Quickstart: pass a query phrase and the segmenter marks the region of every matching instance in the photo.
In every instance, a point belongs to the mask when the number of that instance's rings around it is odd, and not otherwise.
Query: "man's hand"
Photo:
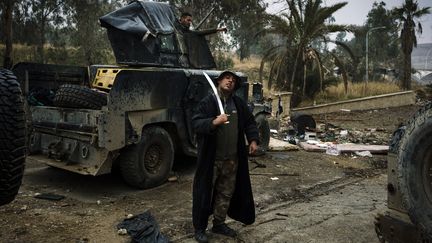
[[[218,116],[212,121],[212,123],[214,126],[218,126],[223,124],[228,121],[228,117],[227,114],[222,114]]]
[[[257,150],[258,146],[255,140],[254,140],[250,143],[249,148],[249,154],[254,154]]]

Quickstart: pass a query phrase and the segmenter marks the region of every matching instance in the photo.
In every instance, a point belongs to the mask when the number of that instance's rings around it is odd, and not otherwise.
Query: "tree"
[[[42,63],[46,63],[44,48],[45,43],[46,45],[46,37],[48,32],[55,26],[59,26],[64,22],[68,12],[65,6],[64,0],[24,0],[22,3],[24,11],[26,11],[25,15],[28,22],[33,23],[37,30],[32,29],[32,33],[36,33],[37,39],[36,57],[36,61]]]
[[[398,43],[397,25],[395,17],[392,15],[392,11],[388,10],[384,7],[387,5],[383,2],[375,2],[372,7],[368,14],[366,22],[366,26],[367,30],[374,28],[385,27],[375,31],[369,32],[369,40],[368,44],[370,63],[374,63],[372,61],[382,67],[389,68],[394,68],[395,60],[397,57],[399,52]],[[361,54],[365,48],[365,46],[362,50]]]
[[[402,88],[406,90],[411,90],[411,55],[413,48],[417,46],[417,38],[415,32],[417,26],[417,32],[421,34],[422,32],[422,28],[421,23],[416,20],[420,18],[425,15],[430,13],[430,7],[420,8],[416,0],[405,0],[405,3],[401,7],[393,9],[394,14],[401,23],[402,27],[400,35],[402,50],[404,56],[403,69],[402,83]]]
[[[317,71],[319,76],[322,76],[322,68],[318,51],[312,47],[312,43],[317,40],[325,41],[327,34],[346,30],[346,26],[341,25],[329,24],[328,21],[332,16],[332,14],[347,4],[345,2],[326,7],[321,6],[322,0],[287,0],[288,8],[289,12],[284,12],[278,16],[271,16],[267,33],[284,36],[284,43],[277,44],[270,48],[264,56],[261,66],[262,73],[264,62],[270,61],[270,66],[269,85],[273,84],[271,78],[274,78],[280,88],[289,90],[295,92],[302,90],[303,95],[306,91],[306,66],[308,62],[312,61],[316,62],[319,67]],[[303,82],[299,82],[295,80],[303,80]],[[302,70],[304,75],[300,75]]]
[[[100,26],[98,18],[113,10],[115,6],[107,1],[70,0],[68,0],[67,3],[71,10],[71,25],[74,26],[71,30],[71,43],[78,48],[78,58],[82,64],[89,65],[97,63],[106,63],[108,60],[108,52],[110,52],[110,47],[106,35],[106,30]]]
[[[2,21],[4,24],[4,33],[3,33],[5,41],[5,49],[3,63],[3,67],[9,69],[11,68],[13,63],[12,60],[12,15],[13,9],[15,2],[14,0],[6,0],[0,4],[1,9],[3,10],[2,13]]]

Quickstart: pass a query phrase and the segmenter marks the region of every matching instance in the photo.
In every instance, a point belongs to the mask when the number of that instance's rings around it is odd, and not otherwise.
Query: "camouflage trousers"
[[[231,198],[235,188],[236,181],[236,177],[238,165],[238,160],[216,160],[214,165],[213,182],[214,198],[213,225],[218,225],[224,223],[225,221]]]

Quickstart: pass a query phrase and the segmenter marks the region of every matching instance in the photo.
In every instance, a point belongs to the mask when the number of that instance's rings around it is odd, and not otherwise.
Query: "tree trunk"
[[[42,20],[40,24],[40,29],[39,38],[36,50],[37,50],[37,58],[38,62],[43,63],[45,63],[44,53],[45,35],[45,20]]]
[[[404,53],[404,67],[402,83],[402,88],[405,90],[411,90],[411,53]]]
[[[307,70],[307,64],[305,58],[305,54],[303,51],[303,82],[302,93],[303,97],[305,97],[306,87]]]
[[[303,47],[302,49],[303,44],[301,42],[298,47],[298,48],[295,60],[293,69],[292,74],[292,76],[290,82],[290,91],[293,92],[294,88],[294,81],[297,67],[298,63],[298,60],[300,56],[300,52],[301,54]]]
[[[14,0],[7,0],[5,4],[4,15],[4,23],[5,49],[4,55],[3,66],[4,68],[9,69],[13,66],[12,55],[12,14],[14,2]]]

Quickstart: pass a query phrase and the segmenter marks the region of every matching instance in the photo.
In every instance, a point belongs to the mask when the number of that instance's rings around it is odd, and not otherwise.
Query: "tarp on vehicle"
[[[149,2],[137,1],[131,3],[128,5],[115,11],[101,17],[100,20],[102,26],[108,28],[113,27],[117,29],[122,30],[128,33],[144,36],[148,33],[154,36],[161,34],[171,34],[175,31],[174,23],[176,18],[170,6],[167,4],[156,2]]]
[[[204,35],[200,35],[195,31],[188,31],[185,34],[178,26],[180,25],[170,5],[165,3],[145,1],[134,1],[128,5],[103,16],[99,19],[102,27],[106,27],[108,35],[117,63],[136,66],[160,66],[179,67],[207,69],[216,67],[214,60]],[[186,48],[179,48],[183,45]]]

